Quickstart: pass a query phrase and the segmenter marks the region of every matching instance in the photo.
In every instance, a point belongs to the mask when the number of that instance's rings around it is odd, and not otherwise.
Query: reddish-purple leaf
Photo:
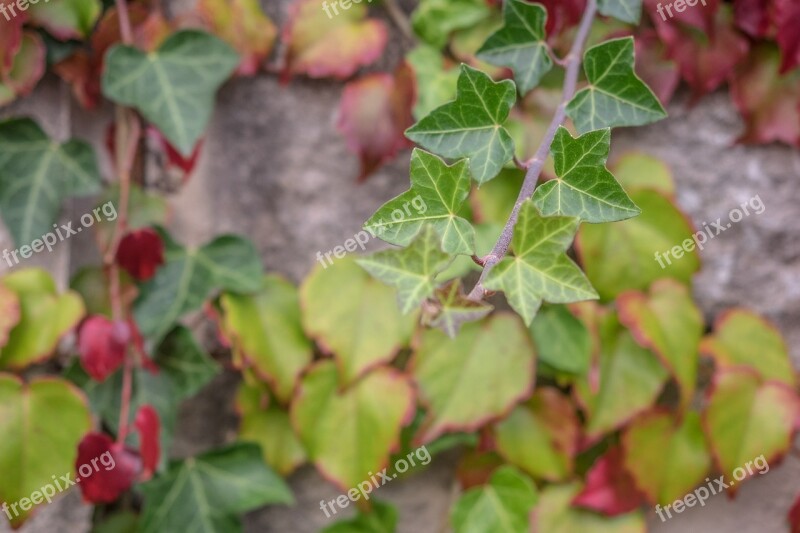
[[[680,75],[676,63],[668,58],[666,47],[660,41],[655,31],[651,29],[645,29],[635,36],[636,72],[653,91],[665,107],[670,102],[680,82]]]
[[[140,453],[142,461],[143,471],[143,479],[145,480],[150,478],[157,468],[160,456],[160,446],[159,442],[160,428],[159,416],[153,407],[149,405],[144,405],[139,408],[135,418],[134,425],[140,436]]]
[[[363,181],[375,170],[395,157],[400,150],[411,145],[404,135],[405,130],[413,124],[412,111],[415,99],[413,74],[408,66],[403,63],[392,76],[386,73],[370,74],[346,85],[340,105],[338,128],[347,140],[348,149],[360,156],[361,165],[358,181]]]
[[[156,159],[164,162],[164,170],[170,177],[169,183],[178,182],[185,184],[188,180],[195,167],[203,146],[203,139],[200,139],[189,156],[183,156],[164,136],[159,130],[152,126],[147,127],[148,148],[156,154]]]
[[[790,528],[790,533],[800,533],[800,494],[798,494],[788,514],[788,520]]]
[[[591,509],[609,516],[614,516],[627,513],[636,509],[644,500],[644,496],[636,487],[632,476],[625,470],[623,460],[623,451],[621,447],[615,446],[607,451],[602,457],[597,460],[587,474],[586,485],[578,495],[572,501],[573,505]]]
[[[164,244],[158,233],[154,229],[146,228],[128,233],[120,242],[117,252],[116,260],[119,265],[134,278],[140,281],[145,281],[153,277],[156,271],[164,262]]]
[[[770,12],[772,0],[734,0],[734,11],[735,23],[739,28],[753,37],[757,38],[766,36],[770,29],[772,18]]]
[[[800,64],[800,1],[796,0],[774,0],[774,11],[777,30],[777,41],[781,49],[783,56],[783,60],[781,66],[781,74],[786,73]]]
[[[11,68],[14,57],[21,46],[23,25],[26,19],[24,11],[21,16],[15,17],[8,21],[3,21],[0,25],[0,71],[4,72]]]
[[[141,468],[141,462],[135,453],[114,442],[108,435],[101,433],[88,433],[78,445],[78,453],[75,465],[79,476],[82,470],[87,471],[86,465],[91,466],[91,474],[85,477],[80,477],[79,486],[85,501],[96,504],[105,503],[111,503],[117,500],[121,494],[129,489]]]
[[[538,0],[547,10],[546,32],[549,37],[553,37],[570,28],[578,24],[586,7],[586,0]]]
[[[126,322],[114,322],[103,316],[91,316],[84,322],[80,329],[78,342],[81,366],[94,380],[102,382],[122,364],[125,356],[127,344],[130,339],[130,328]]]

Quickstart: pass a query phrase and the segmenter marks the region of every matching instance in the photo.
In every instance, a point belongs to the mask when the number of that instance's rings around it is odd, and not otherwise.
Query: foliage
[[[53,0],[8,23],[0,32],[0,101],[6,103],[33,90],[49,60],[83,106],[93,109],[105,99],[116,105],[108,140],[114,184],[101,196],[117,206],[119,218],[95,226],[102,263],[77,272],[69,290],[60,291],[47,272],[21,267],[0,279],[0,500],[10,504],[107,451],[119,466],[79,485],[85,500],[99,506],[97,531],[242,531],[241,514],[268,504],[289,504],[293,499],[283,477],[307,462],[346,492],[415,446],[470,448],[460,468],[470,471],[448,519],[456,532],[637,533],[646,529],[642,507],[678,499],[717,471],[726,476],[760,455],[773,464],[789,451],[800,407],[796,378],[782,336],[764,319],[742,308],[724,312],[709,330],[692,296],[692,276],[701,267],[697,249],[661,269],[653,255],[691,238],[695,228],[675,202],[672,176],[662,163],[642,154],[628,154],[607,165],[614,128],[640,126],[662,120],[680,78],[701,98],[727,80],[746,125],[741,142],[800,144],[800,44],[796,32],[800,10],[791,0],[715,2],[664,21],[652,0],[545,1],[421,0],[405,27],[415,44],[394,71],[353,76],[382,57],[389,28],[361,2],[330,17],[315,0],[294,0],[278,41],[277,27],[252,0],[201,0],[197,16],[167,20],[158,3],[104,8],[95,0]],[[200,153],[215,94],[231,75],[279,74],[285,84],[295,77],[346,79],[337,126],[360,159],[360,181],[412,145],[409,189],[379,208],[364,228],[396,247],[315,269],[298,285],[263,271],[257,248],[243,236],[221,235],[198,247],[184,246],[167,232],[167,200],[142,187],[134,157],[147,140],[185,183]],[[0,121],[0,211],[17,246],[23,246],[49,231],[66,199],[100,193],[102,180],[94,148],[81,140],[56,141],[30,117]],[[189,322],[211,319],[242,380],[234,403],[241,422],[237,442],[193,456],[169,461],[180,405],[210,383],[222,368],[203,348]],[[330,525],[325,532],[395,531],[399,513],[386,502],[364,500],[356,517]],[[41,501],[12,519],[17,528]],[[800,523],[800,505],[790,517]]]

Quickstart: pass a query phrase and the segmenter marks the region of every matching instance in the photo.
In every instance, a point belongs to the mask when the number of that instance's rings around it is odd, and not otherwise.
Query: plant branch
[[[415,39],[412,27],[407,17],[403,11],[398,5],[396,0],[384,0],[384,4],[390,17],[401,32],[407,39],[413,42]]]
[[[529,161],[525,178],[514,206],[501,234],[492,250],[485,258],[485,265],[478,282],[469,294],[470,299],[480,301],[485,295],[483,284],[489,272],[507,254],[513,235],[520,209],[524,201],[531,197],[536,187],[556,132],[566,119],[566,107],[574,96],[580,71],[582,52],[597,10],[597,0],[589,0],[583,15],[580,26],[570,51],[563,61],[566,66],[566,72],[561,101],[541,142],[533,158]]]
[[[119,20],[120,30],[123,43],[129,45],[133,43],[133,33],[128,10],[126,0],[116,0],[116,4]]]

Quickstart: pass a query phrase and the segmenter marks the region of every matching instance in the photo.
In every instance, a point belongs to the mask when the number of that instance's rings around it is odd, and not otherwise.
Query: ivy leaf
[[[800,64],[800,38],[796,29],[800,26],[800,6],[791,0],[774,0],[774,16],[777,28],[777,33],[776,40],[782,51],[783,59],[781,66],[781,74],[785,74],[789,72]]]
[[[489,420],[503,416],[515,403],[529,395],[534,382],[535,353],[529,336],[519,318],[511,313],[494,314],[481,322],[466,323],[456,338],[451,340],[439,330],[426,330],[412,361],[412,371],[423,403],[430,408],[427,418],[418,441],[428,443],[446,432],[475,430]],[[493,383],[497,386],[485,387],[485,383]]]
[[[598,337],[600,344],[599,385],[591,384],[588,377],[576,382],[576,395],[587,416],[586,432],[587,438],[595,438],[620,427],[643,410],[654,404],[666,381],[667,373],[655,355],[637,344],[630,333],[621,327],[615,315],[611,314],[600,318]]]
[[[146,228],[129,232],[120,240],[117,250],[116,259],[119,266],[123,269],[133,278],[140,281],[147,281],[155,275],[156,271],[164,262],[164,247],[162,239],[156,231],[151,228]]]
[[[170,142],[182,155],[189,156],[203,133],[211,115],[216,91],[235,69],[240,59],[232,48],[214,36],[198,30],[181,30],[168,37],[157,50],[148,54],[132,46],[116,45],[107,52],[102,80],[102,91],[105,96],[116,103],[134,107],[159,129]]]
[[[557,372],[577,376],[585,375],[589,367],[591,351],[591,342],[589,334],[585,326],[565,307],[560,306],[547,306],[538,312],[530,327],[540,363]]]
[[[139,296],[134,305],[134,316],[142,334],[155,342],[160,341],[163,337],[184,314],[199,309],[216,288],[244,293],[258,291],[262,279],[260,259],[251,242],[241,237],[229,235],[219,237],[198,249],[188,249],[179,246],[163,234],[166,249],[165,254],[166,263],[153,278],[141,287]]]
[[[269,57],[277,36],[277,30],[274,24],[263,12],[257,0],[202,0],[197,7],[199,13],[216,35],[229,44],[240,54],[241,60],[237,71],[244,75],[254,75],[258,72],[261,62]]]
[[[581,488],[577,483],[568,485],[551,485],[542,490],[537,507],[534,511],[532,521],[532,531],[552,533],[646,533],[645,521],[640,510],[631,513],[611,518],[603,516],[594,512],[574,507],[570,504]]]
[[[565,480],[572,472],[574,459],[578,451],[580,432],[580,424],[576,410],[571,401],[554,387],[539,387],[531,399],[514,409],[509,416],[496,425],[494,434],[498,452],[510,463],[518,467],[535,478],[551,481]]]
[[[291,503],[293,499],[290,491],[281,478],[263,464],[258,446],[250,444],[236,444],[227,448],[210,452],[200,456],[172,463],[167,471],[139,487],[145,498],[141,527],[142,533],[156,533],[166,531],[184,531],[188,533],[197,533],[215,531],[242,531],[238,515],[270,503]]]
[[[11,374],[0,374],[0,434],[4,435],[0,443],[0,469],[3,473],[0,483],[0,501],[12,503],[26,498],[46,484],[52,483],[51,476],[55,473],[73,472],[79,441],[91,429],[91,416],[84,396],[66,381],[54,377],[38,378],[26,383]],[[19,515],[11,519],[12,526],[19,527],[32,512],[19,509]]]
[[[623,452],[620,446],[613,446],[594,462],[586,475],[586,484],[583,488],[572,500],[573,505],[591,509],[607,516],[616,516],[628,513],[637,509],[643,502],[643,495],[637,488],[630,475],[623,466]]]
[[[700,269],[699,251],[692,245],[680,258],[670,255],[668,263],[663,255],[686,242],[692,243],[694,229],[690,220],[676,206],[671,198],[654,190],[631,191],[631,199],[643,211],[638,217],[613,224],[586,224],[581,227],[576,239],[576,250],[587,276],[604,301],[610,300],[629,289],[644,290],[656,279],[670,277],[689,285],[694,273]]]
[[[411,17],[411,22],[415,33],[435,48],[440,49],[446,45],[451,33],[457,30],[472,27],[488,17],[491,12],[489,6],[482,0],[421,0]]]
[[[5,346],[9,339],[9,334],[19,322],[21,318],[21,311],[20,300],[16,293],[10,288],[5,286],[0,278],[0,351]]]
[[[649,294],[634,291],[624,293],[618,297],[617,302],[620,322],[628,327],[636,340],[641,346],[652,350],[659,358],[664,366],[670,370],[680,387],[681,405],[685,410],[693,399],[697,378],[699,345],[704,329],[704,321],[701,313],[693,301],[688,287],[672,279],[662,279],[652,284]]]
[[[426,45],[419,45],[406,55],[406,60],[413,71],[417,89],[416,102],[413,109],[414,118],[419,119],[428,114],[436,108],[455,98],[457,82],[459,73],[443,56],[438,50]]]
[[[731,95],[734,103],[745,121],[746,129],[739,138],[739,142],[764,144],[777,141],[800,147],[800,72],[794,71],[783,75],[779,74],[780,55],[776,47],[767,43],[762,43],[751,51],[746,60],[739,64],[730,81]]]
[[[744,469],[747,462],[762,457],[767,464],[775,464],[780,457],[790,449],[797,419],[800,414],[800,400],[793,389],[780,382],[762,379],[751,368],[733,367],[717,371],[708,394],[708,402],[703,415],[703,422],[716,465],[728,480],[734,479],[733,473],[738,467]],[[739,486],[729,482],[728,493],[734,495]]]
[[[368,512],[359,511],[359,514],[353,519],[341,521],[322,530],[321,533],[395,533],[399,517],[399,513],[392,505],[375,500],[371,501],[371,510]]]
[[[526,325],[530,324],[543,300],[553,303],[566,303],[597,298],[597,294],[579,268],[565,253],[572,241],[580,219],[569,217],[542,217],[531,201],[526,201],[520,210],[511,244],[514,256],[505,258],[491,270],[484,283],[484,288],[504,291],[511,307],[521,315]]]
[[[632,201],[605,166],[610,147],[610,132],[609,128],[586,133],[574,139],[565,127],[558,127],[551,150],[555,163],[555,171],[558,178],[546,182],[537,188],[533,196],[533,202],[544,216],[559,215],[578,217],[590,223],[609,222],[627,219],[638,215],[641,211]]]
[[[639,24],[641,18],[642,8],[642,0],[599,0],[598,7],[599,12],[603,15],[613,17],[623,22],[635,25]]]
[[[478,321],[485,317],[493,310],[493,306],[482,301],[478,302],[471,300],[464,294],[460,279],[455,279],[434,291],[432,316],[424,316],[424,323],[430,326],[438,328],[445,332],[451,338],[455,338],[464,323]]]
[[[311,362],[313,355],[313,344],[304,334],[301,323],[301,313],[297,289],[289,282],[277,276],[264,276],[262,287],[257,293],[250,295],[226,293],[219,300],[224,313],[223,328],[233,347],[235,354],[235,362],[238,367],[251,367],[260,379],[267,381],[279,400],[284,403],[288,402],[301,371]]]
[[[188,398],[194,396],[220,372],[220,366],[199,346],[190,329],[179,325],[172,330],[157,348],[154,362],[161,372],[169,378],[173,385],[179,399]]]
[[[63,200],[69,196],[94,194],[99,191],[100,177],[93,149],[83,141],[71,140],[61,144],[51,140],[36,122],[28,118],[18,118],[0,122],[0,211],[7,226],[17,244],[29,243],[51,230],[59,212]]]
[[[240,417],[239,440],[259,443],[265,463],[276,470],[280,475],[286,477],[306,460],[305,451],[293,429],[287,412],[270,399],[269,393],[262,387],[244,383],[239,387],[236,397],[236,408]]]
[[[18,320],[8,334],[8,340],[0,349],[0,368],[21,369],[49,358],[57,347],[60,339],[75,327],[84,316],[84,306],[78,294],[70,290],[60,295],[52,278],[46,271],[37,268],[18,271],[2,278],[2,287],[15,293],[18,304]]]
[[[703,354],[713,358],[717,367],[724,368],[739,366],[745,366],[756,372],[761,378],[781,382],[791,387],[796,387],[797,381],[787,347],[778,329],[761,317],[744,309],[732,309],[720,315],[715,322],[713,334],[706,336],[700,345],[700,350]]]
[[[31,20],[35,25],[44,27],[49,33],[60,40],[77,39],[82,40],[90,35],[102,11],[102,3],[98,0],[63,0],[65,1],[31,3],[28,12]]]
[[[390,452],[399,445],[401,426],[410,422],[414,412],[414,391],[404,376],[396,370],[382,367],[372,371],[346,389],[341,390],[334,362],[324,361],[312,367],[304,376],[296,391],[291,410],[291,418],[295,429],[306,449],[309,457],[328,479],[344,490],[348,490],[369,478],[369,472],[378,472],[388,464]]]
[[[514,71],[516,84],[521,94],[525,94],[537,86],[542,77],[551,69],[553,64],[546,41],[545,28],[547,13],[541,5],[528,3],[521,0],[506,0],[503,6],[504,27],[493,34],[477,52],[479,58],[492,64],[509,67]]]
[[[410,142],[404,136],[404,130],[413,123],[411,112],[415,99],[415,85],[412,70],[405,64],[401,64],[393,74],[381,73],[367,75],[346,85],[341,100],[337,127],[347,140],[348,148],[360,156],[361,164],[358,181],[363,181],[384,164],[392,160],[399,151],[409,146]]]
[[[502,531],[506,533],[525,533],[529,531],[528,515],[538,499],[536,488],[528,478],[511,466],[503,466],[494,472],[488,484],[470,490],[463,494],[453,507],[451,519],[455,533],[479,533],[491,531]]]
[[[473,254],[475,245],[475,232],[470,223],[459,215],[469,194],[471,185],[466,163],[463,159],[450,167],[435,155],[415,148],[412,152],[410,173],[411,189],[385,203],[363,226],[378,235],[384,241],[401,246],[407,246],[418,233],[424,224],[431,224],[441,237],[442,251],[453,254]],[[394,216],[399,212],[400,216]]]
[[[495,177],[514,154],[514,143],[509,133],[503,126],[516,99],[515,84],[507,79],[497,83],[484,73],[462,64],[458,81],[456,99],[436,109],[405,132],[407,137],[427,149],[447,158],[468,157],[472,176],[480,184]]]
[[[303,283],[300,289],[300,302],[303,326],[307,334],[318,342],[323,351],[332,353],[341,373],[343,383],[350,383],[369,369],[391,360],[400,348],[408,344],[418,316],[414,314],[403,316],[398,309],[396,291],[374,279],[351,259],[346,258],[337,261],[328,268],[317,268]]]
[[[337,10],[337,1],[322,5],[316,0],[295,0],[290,8],[289,20],[283,31],[283,40],[288,47],[286,64],[283,75],[286,79],[297,74],[305,74],[313,78],[333,77],[344,79],[355,73],[359,67],[370,65],[382,56],[388,37],[388,31],[383,21],[367,18],[367,3],[354,3],[347,9]]]
[[[452,262],[452,256],[441,251],[440,245],[441,239],[431,225],[425,225],[417,236],[406,248],[398,250],[388,250],[379,252],[357,259],[356,262],[376,278],[398,289],[398,303],[403,314],[408,314],[433,293],[435,288],[434,278]]]
[[[682,420],[677,420],[668,411],[659,409],[646,414],[634,420],[626,429],[622,437],[622,445],[625,451],[624,465],[635,481],[635,485],[646,494],[650,502],[663,505],[681,498],[702,482],[711,467],[711,459],[701,424],[699,413],[692,411],[686,413]]]
[[[2,76],[2,83],[0,83],[0,91],[8,91],[8,96],[0,96],[0,104],[9,102],[18,96],[28,95],[36,86],[44,74],[46,66],[46,48],[41,36],[31,31],[23,31],[19,43],[19,49],[14,56],[9,68],[0,67],[0,72]]]
[[[567,113],[574,122],[579,133],[611,127],[644,125],[666,118],[666,113],[657,98],[634,72],[634,44],[632,36],[608,41],[590,48],[584,56],[584,67],[590,85],[579,91],[567,106]]]

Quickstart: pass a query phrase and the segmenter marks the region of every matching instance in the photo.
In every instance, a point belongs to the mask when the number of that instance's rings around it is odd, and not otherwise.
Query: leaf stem
[[[483,284],[489,272],[507,254],[513,235],[519,212],[524,201],[531,197],[538,183],[539,177],[545,163],[556,132],[566,119],[566,107],[574,96],[580,71],[582,52],[597,10],[597,0],[588,0],[579,28],[570,51],[563,61],[566,66],[566,71],[561,101],[541,142],[534,156],[528,163],[527,172],[515,204],[502,232],[492,250],[485,258],[484,268],[478,281],[468,296],[472,300],[480,301],[485,295]]]
[[[120,29],[122,40],[124,44],[133,44],[133,33],[128,10],[126,0],[115,0],[119,19]]]
[[[398,5],[396,0],[384,0],[385,7],[390,17],[406,39],[413,42],[415,40],[413,30],[409,21],[402,9]]]

